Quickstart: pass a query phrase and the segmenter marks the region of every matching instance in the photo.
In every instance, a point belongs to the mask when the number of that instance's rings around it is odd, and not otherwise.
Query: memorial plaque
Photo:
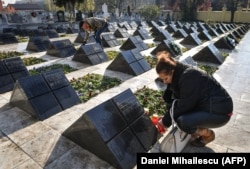
[[[126,38],[130,37],[130,35],[126,30],[122,28],[118,28],[114,33],[114,36],[118,38]]]
[[[218,26],[216,30],[219,34],[223,34],[226,33],[224,29],[223,30],[222,26]]]
[[[4,75],[0,75],[0,94],[13,90],[15,81],[14,80],[10,74],[6,74]]]
[[[13,58],[8,58],[4,60],[4,62],[6,66],[6,67],[10,73],[22,71],[22,70],[26,70],[26,67],[23,62],[21,58],[19,57],[11,57]]]
[[[192,57],[195,61],[205,63],[210,63],[218,65],[220,65],[224,62],[224,58],[221,53],[214,45],[215,44],[209,44],[209,45],[205,47]]]
[[[52,41],[49,46],[47,50],[46,54],[49,55],[62,58],[68,57],[74,55],[76,52],[76,50],[73,45],[69,39],[65,39],[65,40]]]
[[[157,23],[159,26],[166,26],[166,23],[164,21],[160,20],[158,20]]]
[[[163,30],[162,28],[158,26],[159,27],[153,27],[150,31],[152,37],[155,37],[160,35]]]
[[[43,120],[63,110],[73,106],[80,103],[80,100],[74,89],[70,85],[68,80],[61,69],[55,69],[48,71],[41,74],[22,78],[18,79],[11,97],[10,103],[24,110],[29,113],[33,116],[41,120]]]
[[[202,44],[202,42],[196,33],[192,33],[190,34],[186,37],[179,43],[189,45],[197,46]]]
[[[240,43],[239,42],[238,38],[234,35],[236,34],[232,34],[234,33],[232,32],[227,35],[227,36],[232,39],[233,39],[236,44]]]
[[[34,117],[39,118],[37,119],[43,120],[61,111],[62,110],[54,95],[51,92],[48,86],[42,76],[42,75],[38,74],[40,75],[31,76],[18,79],[13,90],[12,95],[10,99],[10,103],[15,106],[16,106],[30,114]]]
[[[212,36],[218,37],[220,34],[216,31],[217,30],[211,27],[208,31],[208,33]]]
[[[74,43],[83,43],[85,36],[85,32],[79,32],[78,35],[75,40]],[[87,43],[96,43],[96,39],[95,41],[94,36],[92,32],[89,36]]]
[[[58,101],[62,108],[64,110],[73,106],[77,104],[81,103],[81,101],[76,92],[72,87],[73,86],[68,85],[68,86],[55,90],[53,90],[53,92]]]
[[[134,32],[133,36],[140,36],[142,40],[143,38],[143,40],[150,39],[151,38],[150,33],[145,29],[138,29]]]
[[[66,34],[75,34],[80,32],[80,30],[75,28],[69,27],[68,27],[66,31]]]
[[[7,44],[18,43],[18,42],[17,38],[16,38],[14,33],[0,33],[0,45]]]
[[[235,29],[232,33],[233,35],[239,39],[241,39],[243,36],[236,30]]]
[[[162,30],[159,35],[156,35],[154,39],[154,41],[161,41],[168,40],[173,41],[174,39],[170,33],[166,30]]]
[[[29,73],[23,62],[20,57],[11,57],[13,58],[9,58],[2,60],[0,60],[0,77],[1,81],[0,88],[0,93],[8,92],[9,91],[13,89],[15,81],[19,79],[20,78],[29,76]]]
[[[136,136],[143,146],[147,153],[151,148],[153,144],[160,138],[160,135],[156,128],[154,127],[152,122],[150,118],[145,114],[143,114],[136,120],[131,124],[131,128],[133,132],[134,132]]]
[[[138,28],[138,24],[134,21],[133,21],[129,23],[130,27],[133,29],[137,29]]]
[[[113,34],[103,34],[102,37],[102,43],[103,47],[112,47],[119,46],[120,45],[116,38]]]
[[[47,34],[49,38],[59,38],[59,35],[55,29],[45,29],[46,36]]]
[[[62,88],[70,85],[69,81],[68,80],[65,75],[61,69],[55,69],[42,73],[42,75],[47,83],[51,90],[54,90]]]
[[[128,50],[137,49],[140,51],[148,49],[148,47],[143,41],[140,37],[141,36],[136,35],[138,36],[133,36],[128,38],[121,46],[120,49],[124,50]]]
[[[39,52],[46,51],[48,48],[51,42],[50,41],[48,36],[31,36],[29,39],[28,44],[26,50],[30,51]]]
[[[169,33],[173,33],[178,31],[177,27],[175,25],[171,24],[170,24],[165,28]]]
[[[183,26],[183,25],[180,21],[176,21],[176,27],[178,28],[182,28]]]
[[[132,92],[131,90],[127,90],[122,93],[117,95],[118,96],[113,97],[112,101],[113,101],[118,108],[124,118],[125,118],[126,122],[130,124],[131,123],[137,119],[139,117],[144,114],[144,109],[140,104],[138,100]]]
[[[105,32],[112,32],[112,33],[116,31],[117,28],[118,30],[118,26],[117,23],[109,23],[108,27]]]
[[[9,72],[4,62],[4,60],[0,60],[0,75],[4,75],[9,74]]]
[[[202,39],[200,40],[205,40],[209,41],[212,40],[212,36],[208,33],[209,32],[204,30],[202,31],[198,34],[198,38]]]
[[[194,61],[194,60],[191,56],[188,56],[188,57],[181,61],[182,63],[195,67],[199,66],[198,65],[196,61]]]
[[[214,43],[215,46],[220,49],[227,49],[232,50],[234,49],[236,44],[235,45],[235,41],[231,38],[227,36],[223,36],[225,37],[222,37],[218,40],[215,42]]]
[[[126,50],[128,51],[123,51],[120,53],[118,55],[111,63],[111,64],[106,68],[110,70],[117,71],[133,75],[138,75],[143,73],[151,69],[150,65],[149,64],[145,59],[143,56],[139,57],[138,55],[141,55],[138,51],[132,50]]]
[[[34,113],[26,111],[29,113],[40,120],[44,120],[62,111],[62,109],[55,97],[52,93],[48,93],[43,95],[42,95],[38,97],[33,98],[29,100],[30,104],[31,104],[34,111]],[[16,105],[17,107],[19,106],[17,105]],[[24,110],[26,110],[25,108]]]
[[[34,37],[41,36],[47,36],[47,35],[44,30],[40,29],[31,29],[29,33],[29,36],[36,36]]]
[[[61,26],[59,26],[56,28],[56,32],[59,33],[66,33],[67,29]]]
[[[175,43],[174,41],[165,40],[161,42],[151,53],[151,54],[156,55],[156,53],[160,51],[166,50],[173,56],[171,57],[176,57],[182,55],[182,52],[180,47],[176,44]]]
[[[160,135],[158,131],[152,123],[150,118],[143,113],[134,112],[136,109],[143,110],[142,105],[136,105],[127,99],[135,97],[130,89],[128,89],[112,98],[104,102],[92,109],[86,112],[73,124],[63,133],[63,135],[90,152],[117,168],[126,169],[130,169],[136,165],[136,154],[146,152],[152,147],[158,139]],[[125,119],[129,117],[130,121]]]
[[[83,45],[79,48],[71,60],[76,61],[88,64],[95,65],[103,62],[108,61],[108,58],[106,54],[98,43],[93,43],[95,44],[89,44]]]
[[[188,35],[183,29],[179,29],[175,32],[174,32],[172,36],[176,38],[184,38],[188,36]]]

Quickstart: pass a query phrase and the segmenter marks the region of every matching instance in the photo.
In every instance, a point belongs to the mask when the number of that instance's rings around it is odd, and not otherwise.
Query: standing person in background
[[[93,17],[94,16],[92,10],[90,10],[88,14],[88,17]]]
[[[80,30],[84,30],[85,32],[85,37],[83,43],[84,46],[86,44],[89,37],[90,32],[94,31],[94,37],[97,43],[99,43],[101,46],[102,48],[101,33],[102,33],[107,29],[109,24],[108,24],[107,20],[103,18],[91,17],[90,18],[86,18],[81,21],[80,20],[79,26]]]
[[[233,103],[232,99],[226,90],[211,76],[199,70],[187,65],[182,64],[174,59],[168,51],[161,51],[156,54],[157,56],[158,62],[156,66],[156,72],[163,83],[167,84],[167,88],[164,93],[163,97],[169,108],[170,108],[174,98],[178,100],[175,103],[173,115],[180,129],[187,133],[192,135],[191,145],[202,147],[209,143],[215,139],[215,132],[210,128],[216,128],[221,127],[228,123],[232,115],[233,109]],[[169,111],[167,109],[166,113],[161,120],[159,120],[157,125],[165,127],[170,127],[172,123]]]

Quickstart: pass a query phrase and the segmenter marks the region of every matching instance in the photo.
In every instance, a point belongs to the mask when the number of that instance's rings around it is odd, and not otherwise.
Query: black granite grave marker
[[[135,30],[136,29],[138,28],[138,24],[134,21],[131,21],[129,24],[131,28]]]
[[[165,28],[168,32],[173,33],[178,31],[178,30],[176,26],[172,24],[170,24]]]
[[[141,36],[136,35],[138,36],[133,36],[128,38],[121,46],[120,49],[125,50],[129,50],[136,49],[140,51],[142,51],[148,49],[148,47],[140,37]]]
[[[190,33],[188,36],[183,39],[180,43],[183,44],[197,46],[202,44],[202,42],[196,33]]]
[[[165,40],[161,42],[151,53],[151,54],[156,55],[157,52],[161,51],[166,50],[174,57],[176,57],[182,55],[182,52],[180,47],[176,44],[175,43],[174,41]]]
[[[236,44],[235,45],[235,41],[231,38],[227,36],[223,36],[225,37],[222,37],[218,40],[215,42],[214,43],[215,46],[220,49],[227,49],[232,50],[234,49]]]
[[[103,62],[108,61],[108,58],[106,54],[103,50],[101,46],[97,43],[92,43],[94,44],[89,44],[83,45],[79,48],[71,60],[76,61],[88,64],[95,65]]]
[[[176,38],[184,38],[188,36],[188,35],[183,29],[179,29],[175,32],[174,32],[172,36]]]
[[[133,36],[139,36],[142,37],[140,38],[144,40],[149,39],[151,38],[150,34],[146,29],[142,28],[138,29],[133,33]]]
[[[112,32],[112,33],[116,31],[118,28],[118,26],[116,22],[110,22],[108,26],[108,27],[105,32]]]
[[[30,29],[29,33],[27,34],[30,36],[36,36],[34,37],[41,36],[47,36],[46,32],[44,30],[40,29]]]
[[[15,85],[10,101],[11,104],[20,108],[40,120],[43,120],[55,114],[59,113],[59,112],[76,104],[80,103],[80,100],[76,93],[70,85],[66,77],[61,69],[56,69],[37,75],[22,78],[18,79]]]
[[[55,29],[46,29],[44,30],[46,34],[46,36],[47,34],[49,38],[59,38],[59,35]]]
[[[226,33],[224,29],[223,30],[222,26],[218,26],[216,29],[216,30],[219,34],[223,34]]]
[[[119,54],[107,68],[107,69],[115,71],[117,71],[133,75],[138,75],[143,73],[151,69],[150,65],[149,64],[141,54],[136,50],[126,50],[128,51],[123,51],[120,53]]]
[[[69,26],[66,30],[66,34],[75,34],[80,32],[80,30],[76,28],[70,27]]]
[[[61,105],[62,109],[66,109],[80,103],[81,102],[75,91],[70,84],[67,78],[61,69],[56,69],[49,71],[42,74],[45,80],[50,88],[51,89],[60,105]]]
[[[33,116],[41,120],[43,120],[61,111],[62,110],[54,95],[51,93],[49,88],[47,84],[43,78],[42,75],[34,75],[36,76],[32,76],[21,78],[16,82],[10,101],[11,104],[18,107],[22,109]]]
[[[113,34],[103,34],[102,37],[102,43],[103,47],[112,47],[119,46],[120,45],[116,38]]]
[[[210,28],[208,31],[208,33],[212,36],[218,37],[220,34],[216,31],[217,30],[211,27]]]
[[[130,35],[126,30],[122,28],[118,28],[114,33],[114,36],[118,38],[126,38],[130,37]]]
[[[66,33],[67,29],[62,26],[58,26],[56,29],[56,32],[59,33]]]
[[[205,40],[209,41],[212,40],[212,36],[207,32],[209,31],[204,30],[202,31],[198,34],[198,36],[201,40]]]
[[[168,40],[173,41],[174,39],[170,33],[166,30],[161,30],[161,31],[158,36],[157,34],[154,39],[154,41],[161,41]]]
[[[0,88],[0,93],[2,93],[10,91],[13,89],[15,81],[23,77],[29,76],[29,73],[26,67],[20,57],[11,57],[13,58],[8,58],[0,61],[0,75],[1,81]]]
[[[85,32],[79,32],[74,42],[75,43],[83,43],[85,36]],[[96,39],[95,41],[94,37],[92,32],[89,36],[87,43],[96,43]]]
[[[26,50],[30,51],[39,52],[46,51],[48,48],[51,42],[50,41],[48,36],[31,36],[29,39],[26,49]]]
[[[221,53],[214,45],[215,44],[209,44],[209,45],[205,47],[197,53],[192,57],[195,61],[203,63],[210,63],[218,65],[220,65],[224,62],[224,58]]]
[[[0,33],[0,45],[7,44],[18,43],[18,42],[17,38],[16,38],[14,33]]]
[[[47,50],[46,54],[49,55],[57,57],[63,58],[71,56],[75,54],[76,50],[73,45],[69,39],[63,39],[65,40],[52,41],[49,46]]]
[[[136,154],[140,152],[147,152],[155,143],[159,138],[159,133],[148,116],[144,114],[144,110],[130,89],[128,89],[123,92],[86,112],[62,134],[77,144],[111,164],[113,166],[119,169],[132,169],[136,164]]]

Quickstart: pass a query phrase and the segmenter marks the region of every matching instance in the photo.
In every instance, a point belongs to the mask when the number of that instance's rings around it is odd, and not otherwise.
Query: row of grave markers
[[[160,135],[148,116],[144,114],[144,110],[130,89],[128,89],[86,112],[62,134],[63,135],[117,168],[126,169],[132,168],[136,163],[136,153],[141,152],[148,152],[153,144],[159,139]],[[29,76],[25,67],[19,57],[1,60],[0,65],[0,70],[4,70],[0,77],[6,75],[11,76],[15,82],[14,89],[11,96],[10,103],[22,109],[41,120],[48,118],[57,113],[70,107],[80,103],[80,101],[74,90],[73,90],[64,74],[61,70],[53,70],[33,76]],[[108,69],[125,72],[131,74],[138,75],[150,69],[150,67],[140,52],[148,48],[144,43],[140,36],[130,36],[120,48],[121,52],[108,67]],[[63,40],[50,42],[48,37],[41,36],[44,38],[30,38],[27,48],[34,50],[38,48],[43,51],[47,50],[47,53],[57,57],[65,57],[72,56],[72,54],[63,54],[58,51],[66,48],[64,53],[69,53],[73,50],[71,42],[67,40]],[[102,62],[107,61],[107,57],[102,48],[96,43],[91,43],[86,45],[82,45],[78,51],[74,51],[72,60],[78,61],[90,64],[98,64]],[[198,53],[203,53],[198,58],[204,57],[205,59],[209,59],[213,62],[217,62],[222,63],[221,57],[217,59],[218,51],[214,44],[210,44]],[[173,56],[177,56],[181,53],[176,53],[172,45],[173,39],[169,40],[167,39],[162,41],[152,52],[152,54],[163,48],[166,49],[172,49]],[[25,72],[24,77],[14,78],[20,72]],[[243,29],[245,33],[249,28],[244,26]],[[216,60],[211,59],[210,55],[216,56]],[[22,69],[21,68],[17,65],[22,65]]]

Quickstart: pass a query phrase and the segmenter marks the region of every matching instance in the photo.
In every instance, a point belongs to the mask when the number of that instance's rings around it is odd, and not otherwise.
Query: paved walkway
[[[0,95],[0,169],[39,169],[43,168],[50,169],[97,169],[112,169],[113,167],[77,145],[61,135],[61,133],[77,120],[85,112],[106,100],[116,95],[130,87],[133,92],[144,86],[154,86],[153,81],[156,77],[155,70],[151,70],[139,76],[134,77],[122,74],[115,74],[105,70],[110,62],[99,65],[84,68],[73,73],[66,74],[68,79],[77,76],[82,76],[88,72],[103,74],[108,74],[111,76],[118,76],[125,81],[121,85],[110,90],[105,91],[96,97],[83,104],[76,105],[49,118],[43,121],[38,121],[32,118],[30,115],[16,107],[9,106],[9,100],[11,96],[11,91]],[[185,148],[184,152],[250,152],[250,116],[249,112],[250,104],[250,58],[249,54],[250,50],[249,46],[250,42],[250,32],[248,32],[232,52],[214,75],[222,84],[226,88],[233,98],[234,104],[234,114],[231,120],[226,126],[215,129],[216,135],[215,141],[211,143],[204,148],[195,148],[189,145]],[[34,55],[32,56],[45,55],[45,51]],[[69,62],[70,58],[67,58],[60,62]],[[5,49],[9,47],[10,50],[12,45],[7,45]],[[20,47],[19,45],[14,47],[16,49]],[[80,67],[85,65],[76,65]]]

